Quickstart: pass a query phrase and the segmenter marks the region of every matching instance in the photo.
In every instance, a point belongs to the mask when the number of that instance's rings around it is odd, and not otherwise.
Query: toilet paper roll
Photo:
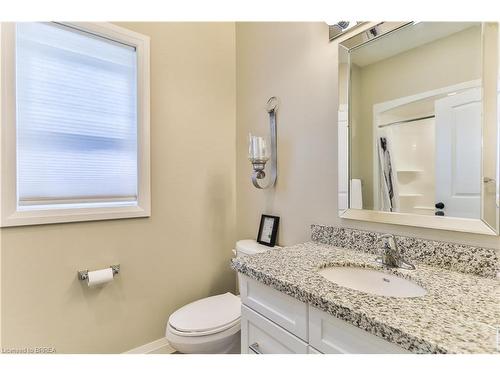
[[[94,271],[90,271],[88,272],[88,276],[87,283],[89,287],[96,287],[104,284],[109,282],[113,280],[113,270],[110,268],[105,268],[107,269],[103,269]]]

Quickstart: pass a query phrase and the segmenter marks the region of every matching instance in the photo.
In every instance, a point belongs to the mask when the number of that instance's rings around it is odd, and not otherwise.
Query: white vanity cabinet
[[[265,317],[242,304],[241,329],[242,353],[257,354],[271,354],[275,353],[284,354],[308,354],[308,344],[304,341],[289,332]]]
[[[324,353],[341,354],[354,354],[359,353],[380,354],[389,353],[387,354],[410,353],[398,345],[371,334],[343,320],[336,318],[329,314],[316,308],[309,306],[309,342],[311,346]]]
[[[242,304],[241,327],[241,352],[251,354],[318,354],[325,353],[330,354],[351,353],[409,353],[401,347],[371,334],[346,322],[246,276],[238,273]]]

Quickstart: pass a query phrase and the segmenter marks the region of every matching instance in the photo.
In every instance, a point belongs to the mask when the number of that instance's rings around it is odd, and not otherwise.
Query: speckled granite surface
[[[496,339],[496,327],[500,327],[500,280],[461,273],[417,263],[417,269],[412,271],[385,269],[374,262],[374,254],[338,248],[328,245],[310,242],[250,256],[241,256],[232,260],[233,269],[302,301],[308,303],[371,333],[395,343],[412,352],[419,353],[498,353]],[[410,279],[425,288],[428,292],[424,297],[402,298],[377,296],[342,287],[327,280],[317,273],[320,268],[335,265],[364,267],[376,269]]]
[[[500,262],[499,253],[493,249],[440,241],[436,241],[396,235],[398,246],[404,258],[413,262],[417,262],[465,273],[476,274],[481,276],[494,278],[500,270]],[[311,237],[313,241],[343,248],[361,251],[374,254],[378,248],[377,237],[380,233],[343,227],[335,227],[320,225],[311,225]]]

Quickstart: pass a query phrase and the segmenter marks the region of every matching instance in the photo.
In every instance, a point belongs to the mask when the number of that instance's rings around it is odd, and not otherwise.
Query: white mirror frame
[[[338,173],[339,186],[338,205],[339,218],[374,222],[454,231],[490,235],[499,235],[499,211],[497,207],[496,220],[496,228],[494,228],[481,219],[474,219],[451,217],[443,217],[359,209],[350,208],[350,148],[351,137],[349,95],[349,74],[341,74],[341,66],[340,62],[342,57],[348,57],[349,51],[371,40],[406,26],[414,24],[414,22],[367,22],[355,30],[347,33],[333,42],[338,43],[339,94],[342,87],[347,91],[347,103],[341,103],[340,94],[338,102]],[[483,129],[485,121],[494,121],[497,128],[496,119],[483,116]],[[482,79],[487,76],[484,72]],[[500,167],[497,162],[496,169]],[[343,148],[341,142],[345,142]],[[497,150],[500,145],[496,144]]]

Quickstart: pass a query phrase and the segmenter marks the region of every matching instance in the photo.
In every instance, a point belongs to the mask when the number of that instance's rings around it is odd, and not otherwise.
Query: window
[[[149,65],[149,39],[143,36],[109,24],[18,23],[14,24],[2,24],[2,75],[1,196],[2,226],[149,216]]]

